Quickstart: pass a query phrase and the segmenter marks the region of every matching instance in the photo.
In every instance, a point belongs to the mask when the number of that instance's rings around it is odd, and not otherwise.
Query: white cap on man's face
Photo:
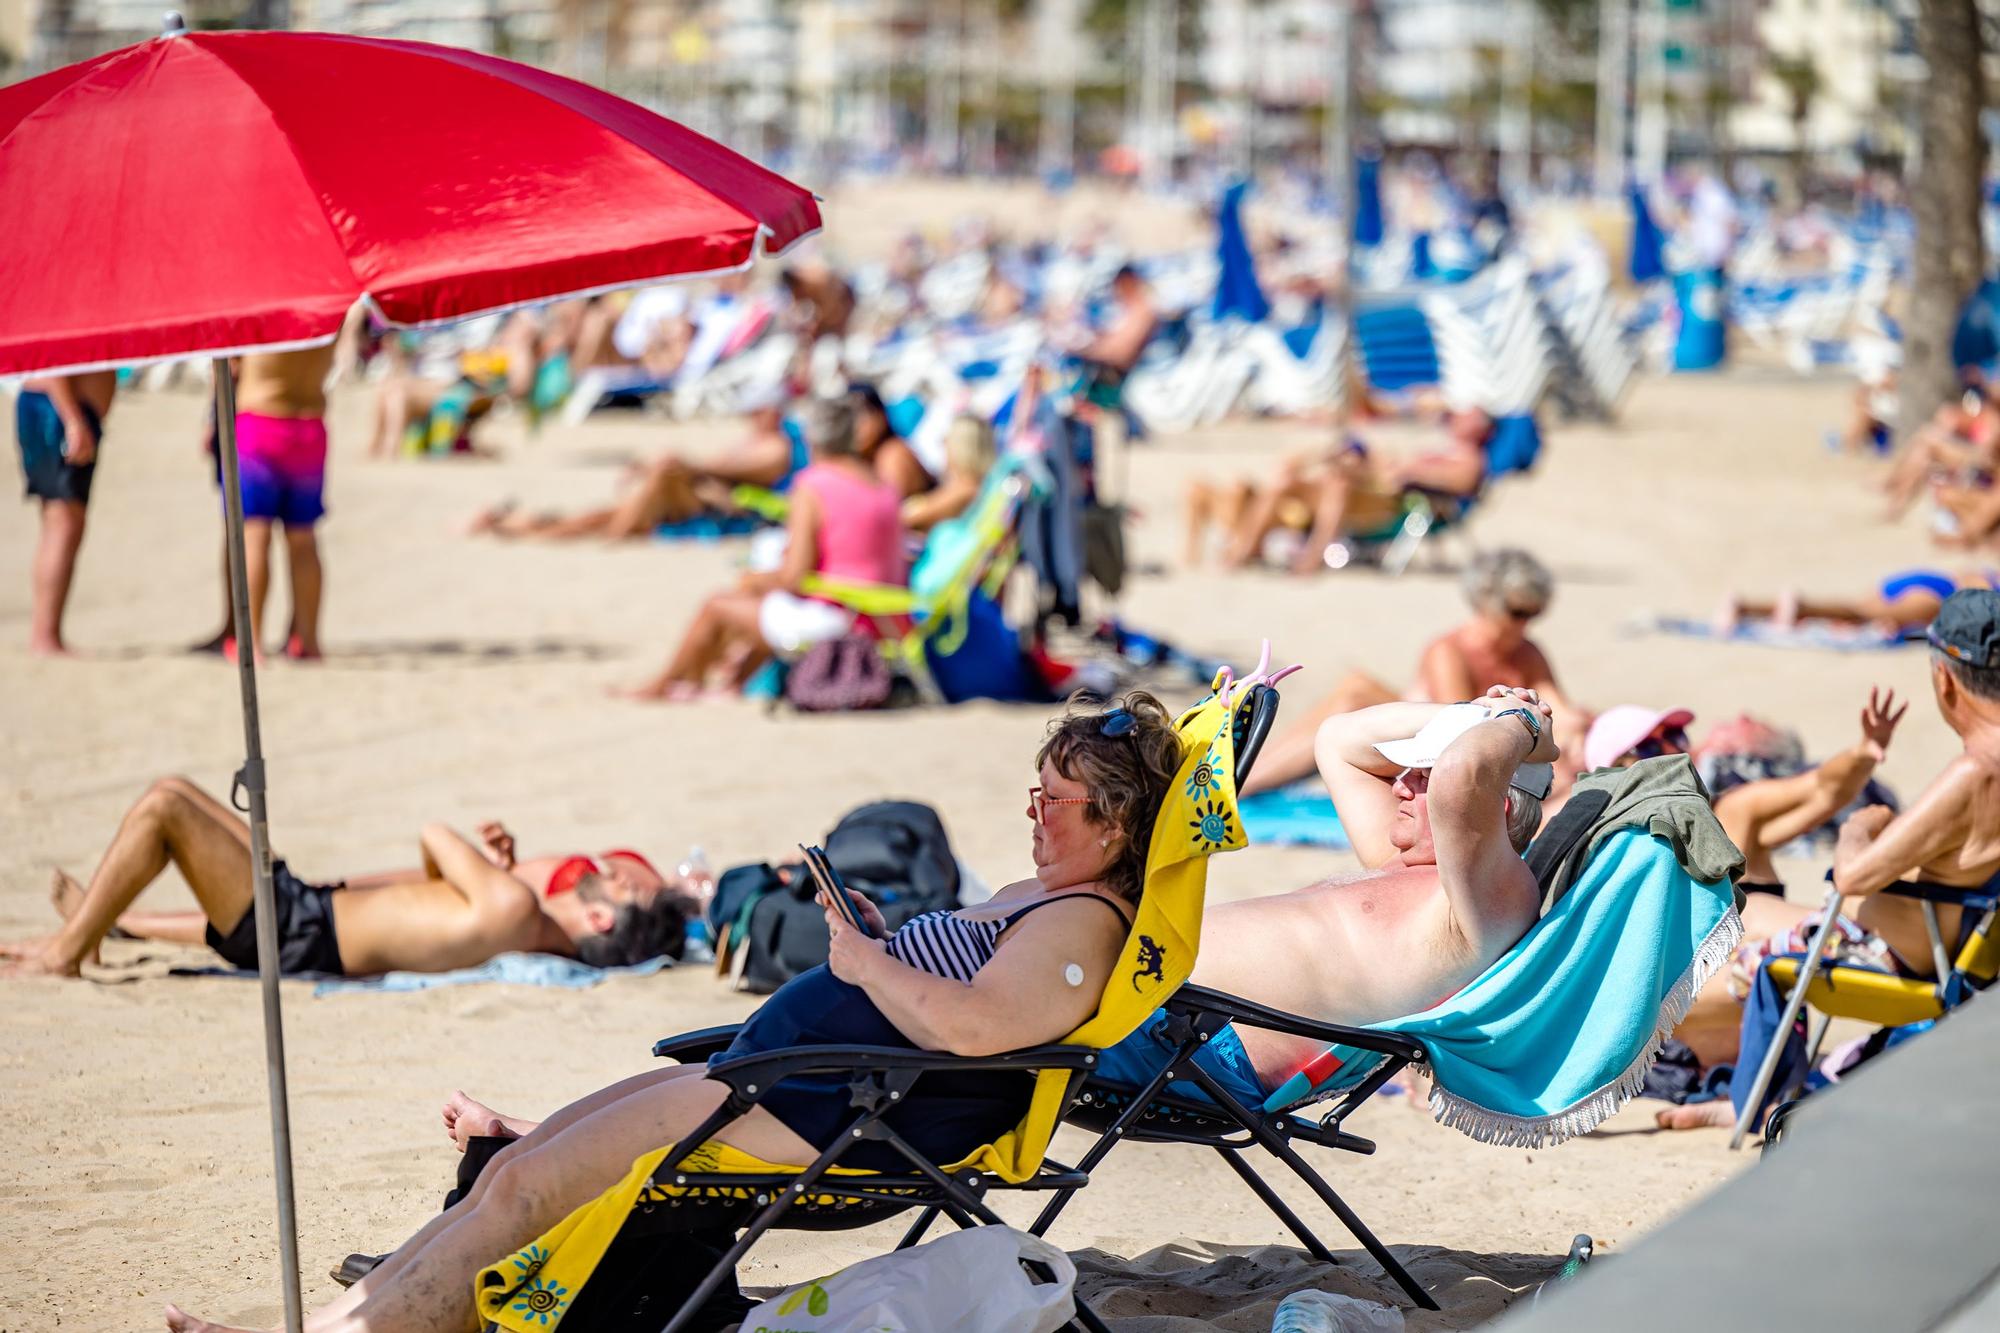
[[[1481,704],[1463,703],[1444,707],[1412,737],[1382,742],[1374,747],[1386,759],[1406,769],[1432,769],[1450,745],[1472,728],[1491,719],[1495,715]],[[1552,787],[1553,769],[1548,763],[1521,764],[1510,779],[1510,786],[1539,799],[1545,799]]]

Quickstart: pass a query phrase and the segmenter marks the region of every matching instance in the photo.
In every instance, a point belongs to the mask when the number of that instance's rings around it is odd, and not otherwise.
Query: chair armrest
[[[873,617],[889,617],[913,615],[922,608],[915,594],[905,586],[832,579],[810,573],[801,582],[801,591],[809,595],[827,598],[858,614]]]
[[[728,1024],[657,1040],[652,1047],[652,1054],[657,1058],[672,1058],[684,1063],[691,1063],[727,1049],[743,1026],[742,1024]]]
[[[1422,1044],[1396,1034],[1311,1020],[1234,996],[1187,983],[1165,1005],[1171,1011],[1189,1016],[1204,1013],[1224,1016],[1234,1023],[1338,1045],[1347,1045],[1422,1064],[1428,1058]]]
[[[787,1048],[746,1055],[712,1065],[707,1075],[725,1083],[736,1093],[754,1101],[759,1092],[785,1078],[813,1074],[848,1074],[863,1071],[1035,1072],[1046,1069],[1064,1069],[1086,1073],[1095,1068],[1099,1052],[1090,1046],[1048,1045],[988,1056],[972,1057],[902,1048],[829,1045]]]
[[[1242,738],[1237,747],[1237,758],[1234,779],[1239,790],[1249,775],[1274,722],[1279,702],[1278,692],[1268,685],[1260,684],[1253,687],[1250,696],[1250,709]]]
[[[1882,888],[1882,893],[1982,912],[1993,910],[2000,905],[2000,890],[1991,884],[1974,887],[1956,887],[1921,881],[1914,882],[1896,881]]]

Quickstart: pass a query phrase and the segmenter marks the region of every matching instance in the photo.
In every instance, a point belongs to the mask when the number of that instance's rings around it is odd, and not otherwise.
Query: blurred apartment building
[[[1362,102],[1387,142],[1497,147],[1503,91],[1522,89],[1611,87],[1622,112],[1586,135],[1545,122],[1535,130],[1540,151],[1562,153],[1616,131],[1640,160],[1711,151],[1726,138],[1737,150],[1895,152],[1906,142],[1907,88],[1921,74],[1909,41],[1915,0],[1599,0],[1582,42],[1553,31],[1542,0],[1355,0],[1344,27],[1335,0],[1129,0],[1119,9],[1081,0],[124,0],[0,0],[0,77],[16,78],[157,34],[163,9],[178,3],[192,27],[298,27],[446,43],[535,62],[617,90],[758,153],[781,142],[858,154],[918,153],[931,162],[992,169],[1011,122],[1015,164],[1039,144],[1038,165],[1068,165],[1079,141],[1079,121],[1094,115],[1098,138],[1135,142],[1153,159],[1204,146],[1238,158],[1312,140],[1340,67],[1336,42],[1350,32]]]

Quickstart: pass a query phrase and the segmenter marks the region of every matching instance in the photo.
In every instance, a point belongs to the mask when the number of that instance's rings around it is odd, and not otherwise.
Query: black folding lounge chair
[[[1363,1155],[1374,1154],[1375,1142],[1347,1131],[1343,1122],[1400,1070],[1425,1067],[1428,1058],[1421,1044],[1395,1034],[1316,1021],[1189,983],[1167,1001],[1168,1031],[1178,1047],[1172,1060],[1144,1087],[1115,1086],[1096,1079],[1087,1084],[1067,1123],[1100,1134],[1076,1166],[1086,1176],[1121,1141],[1189,1143],[1213,1149],[1316,1259],[1331,1265],[1339,1260],[1244,1158],[1244,1149],[1259,1145],[1279,1159],[1318,1197],[1417,1306],[1432,1311],[1439,1306],[1329,1184],[1294,1148],[1296,1141]],[[1328,1045],[1345,1045],[1378,1054],[1383,1059],[1361,1082],[1318,1101],[1271,1111],[1238,1102],[1192,1059],[1201,1045],[1230,1023],[1292,1035]],[[1527,857],[1546,898],[1553,878],[1568,852],[1585,836],[1609,802],[1605,792],[1585,792],[1569,803],[1536,841]],[[1059,1190],[1028,1230],[1043,1236],[1075,1191]],[[1212,1099],[1206,1102],[1170,1091],[1173,1085],[1192,1081]],[[926,1214],[914,1232],[933,1218]]]
[[[712,1300],[732,1285],[737,1263],[773,1227],[814,1230],[852,1230],[915,1207],[923,1211],[897,1247],[913,1246],[940,1213],[962,1227],[1001,1222],[984,1201],[992,1191],[1056,1191],[1066,1196],[1088,1183],[1088,1172],[1045,1157],[1035,1174],[1019,1182],[973,1168],[949,1172],[925,1158],[882,1120],[927,1072],[1068,1071],[1058,1123],[1073,1110],[1098,1055],[1090,1046],[1060,1044],[980,1058],[905,1049],[825,1046],[759,1053],[712,1065],[707,1074],[730,1088],[724,1104],[655,1167],[613,1243],[561,1317],[573,1327],[594,1330],[694,1329]],[[720,1129],[756,1105],[760,1090],[798,1075],[847,1075],[855,1117],[846,1133],[805,1169],[760,1174],[690,1170],[689,1160]],[[673,1251],[690,1231],[713,1236],[739,1228],[742,1233],[716,1257],[697,1287],[674,1308],[665,1294],[662,1269],[687,1272]],[[1231,707],[1238,779],[1245,775],[1275,716],[1278,694],[1267,686],[1254,685]],[[907,1171],[853,1175],[829,1174],[853,1140],[868,1140],[890,1147],[908,1162]],[[733,1024],[662,1040],[653,1047],[655,1055],[692,1063],[727,1049],[739,1028]],[[1073,1326],[1108,1333],[1102,1321],[1078,1298]],[[1046,1281],[1054,1276],[1030,1262],[1028,1268]]]
[[[1117,1143],[1126,1140],[1187,1143],[1212,1148],[1316,1259],[1334,1266],[1339,1260],[1244,1158],[1244,1149],[1260,1145],[1285,1164],[1332,1212],[1418,1307],[1435,1311],[1437,1303],[1293,1145],[1297,1141],[1368,1156],[1375,1151],[1375,1142],[1344,1130],[1343,1122],[1401,1069],[1425,1067],[1428,1058],[1421,1044],[1398,1035],[1316,1021],[1203,987],[1185,983],[1165,1005],[1177,1053],[1151,1082],[1141,1087],[1117,1086],[1096,1078],[1085,1083],[1063,1122],[1100,1135],[1063,1181],[1053,1168],[1048,1182],[1036,1185],[1055,1194],[1028,1229],[1044,1236],[1073,1194]],[[1311,1103],[1272,1112],[1238,1102],[1192,1061],[1195,1051],[1223,1027],[1233,1022],[1373,1052],[1384,1058],[1361,1083]],[[1585,836],[1610,801],[1604,792],[1585,792],[1571,801],[1536,841],[1526,857],[1546,895],[1567,853]],[[729,1026],[656,1043],[654,1054],[689,1061],[726,1049],[737,1029]],[[951,1216],[941,1201],[922,1201],[925,1208],[899,1242],[898,1249],[918,1243],[941,1212]],[[1173,1084],[1192,1081],[1214,1100],[1205,1102],[1168,1091]],[[1239,755],[1238,780],[1247,774],[1260,734]]]

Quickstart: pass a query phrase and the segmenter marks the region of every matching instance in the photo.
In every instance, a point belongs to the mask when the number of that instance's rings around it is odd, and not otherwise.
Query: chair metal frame
[[[1058,1191],[1066,1197],[1088,1183],[1088,1172],[1045,1157],[1035,1173],[1019,1183],[970,1168],[954,1174],[927,1159],[883,1121],[927,1072],[1064,1072],[1069,1076],[1055,1121],[1060,1124],[1074,1108],[1099,1057],[1094,1047],[1053,1044],[981,1058],[898,1048],[824,1045],[759,1052],[708,1064],[707,1075],[730,1089],[718,1109],[680,1140],[651,1175],[659,1200],[642,1193],[625,1229],[686,1231],[690,1222],[734,1225],[736,1217],[754,1209],[742,1232],[673,1315],[662,1333],[681,1333],[759,1239],[796,1209],[812,1216],[791,1223],[798,1228],[849,1229],[916,1206],[924,1210],[896,1247],[914,1246],[940,1213],[962,1228],[1002,1222],[982,1200],[989,1191]],[[746,1173],[681,1171],[682,1162],[723,1128],[748,1112],[774,1085],[787,1078],[845,1073],[856,1118],[801,1172]],[[1279,696],[1269,685],[1256,684],[1238,726],[1236,780],[1246,777],[1275,719]],[[741,1025],[726,1025],[655,1042],[654,1055],[692,1063],[726,1051]],[[843,1155],[860,1142],[884,1143],[910,1163],[911,1174],[830,1175]],[[1070,1326],[1098,1333],[1110,1332],[1080,1296]],[[661,1217],[681,1209],[722,1214],[711,1218]],[[1024,1260],[1036,1275],[1053,1280],[1046,1268]]]
[[[629,1224],[645,1230],[660,1210],[716,1203],[730,1216],[755,1208],[742,1233],[667,1323],[663,1333],[680,1333],[761,1237],[797,1206],[820,1215],[797,1226],[819,1229],[845,1229],[871,1224],[884,1216],[918,1206],[926,1211],[896,1248],[913,1246],[939,1213],[963,1227],[1003,1222],[982,1200],[989,1191],[1073,1191],[1088,1183],[1088,1172],[1047,1159],[1029,1179],[1017,1183],[971,1169],[952,1175],[916,1150],[882,1120],[929,1071],[1035,1073],[1058,1069],[1080,1077],[1095,1067],[1098,1051],[1082,1046],[1051,1045],[986,1057],[968,1057],[898,1048],[825,1046],[764,1052],[710,1064],[706,1074],[730,1089],[721,1106],[682,1140],[654,1172],[653,1179],[680,1192],[677,1197],[636,1206]],[[801,1172],[743,1173],[684,1172],[677,1169],[687,1156],[757,1104],[761,1094],[785,1078],[846,1073],[856,1115],[837,1139]],[[861,1141],[887,1144],[911,1164],[910,1174],[829,1175],[844,1154]],[[726,1049],[738,1028],[726,1026],[659,1041],[653,1054],[690,1063]],[[1078,1296],[1072,1327],[1109,1333],[1099,1316]],[[1072,1076],[1058,1119],[1075,1103],[1084,1079]]]
[[[1895,882],[1881,889],[1884,894],[1916,900],[1920,905],[1932,954],[1935,981],[1929,986],[1937,1011],[1927,1017],[1941,1017],[1970,997],[1970,993],[1992,983],[1994,977],[1976,977],[1969,972],[1969,964],[1989,936],[2000,913],[2000,873],[1980,888],[1963,888],[1924,881]],[[1778,1037],[1766,1052],[1729,1142],[1731,1150],[1741,1147],[1757,1118],[1787,1044],[1783,1036],[1793,1028],[1816,980],[1830,981],[1841,972],[1881,976],[1873,971],[1825,961],[1825,952],[1843,897],[1830,869],[1827,874],[1829,890],[1822,908],[1822,919],[1791,982],[1788,1000],[1777,1027]],[[1981,914],[1955,959],[1946,950],[1936,910],[1939,903]],[[1834,1013],[1822,1004],[1822,1019],[1809,1041],[1807,1067],[1813,1064]],[[1922,979],[1904,978],[1913,999],[1925,988]],[[1867,1020],[1867,1013],[1843,1015]]]

